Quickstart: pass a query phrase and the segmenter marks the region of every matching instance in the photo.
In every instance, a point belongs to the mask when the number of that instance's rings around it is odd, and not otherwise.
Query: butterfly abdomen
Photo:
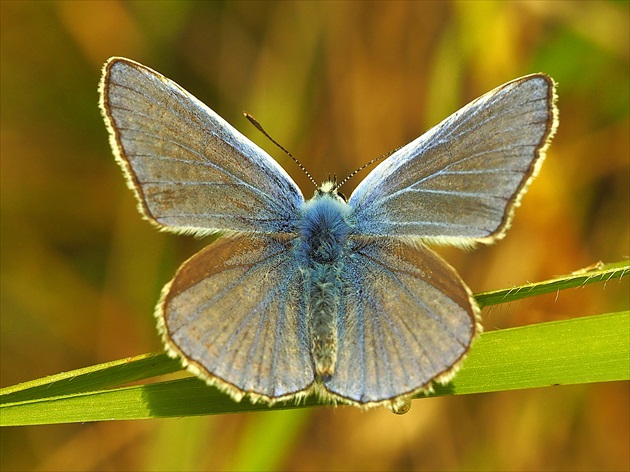
[[[337,357],[338,337],[337,328],[339,300],[342,282],[340,278],[348,237],[353,228],[348,220],[350,213],[350,207],[333,193],[318,191],[315,197],[304,205],[299,246],[296,250],[299,263],[306,280],[305,286],[308,291],[308,330],[310,338],[311,352],[315,370],[319,378],[324,380],[333,374]]]
[[[336,268],[329,265],[320,265],[310,270],[309,285],[309,301],[308,308],[309,318],[308,322],[311,345],[311,352],[316,372],[320,378],[325,379],[331,376],[334,372],[337,355],[337,326],[340,282]]]

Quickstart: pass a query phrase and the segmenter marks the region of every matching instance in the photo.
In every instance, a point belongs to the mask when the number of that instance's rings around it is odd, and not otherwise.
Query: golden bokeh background
[[[629,5],[628,1],[400,2],[1,2],[1,386],[5,386],[51,374],[161,349],[152,314],[160,290],[181,263],[208,242],[159,233],[138,216],[133,198],[111,154],[97,103],[97,86],[103,61],[118,54],[146,64],[181,84],[278,159],[309,197],[313,188],[298,168],[254,129],[240,114],[246,109],[320,181],[333,174],[342,177],[374,157],[408,142],[471,100],[508,80],[533,72],[545,71],[558,82],[560,127],[541,172],[517,212],[512,228],[503,242],[471,252],[439,248],[475,292],[552,278],[601,261],[614,262],[630,256],[629,81]],[[398,417],[387,411],[362,412],[348,407],[207,417],[10,428],[1,430],[1,470],[625,470],[629,469],[629,382],[621,382],[417,400],[408,414]],[[617,311],[629,308],[629,282],[622,279],[483,310],[485,330]],[[342,190],[348,195],[365,171]]]

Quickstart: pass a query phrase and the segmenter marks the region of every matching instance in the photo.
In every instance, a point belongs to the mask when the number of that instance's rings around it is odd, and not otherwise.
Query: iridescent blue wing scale
[[[239,231],[269,233],[296,232],[295,225],[303,199],[300,190],[284,170],[266,153],[245,137],[209,108],[174,82],[149,68],[128,59],[112,58],[105,64],[101,86],[101,109],[110,133],[111,145],[130,187],[136,195],[142,215],[164,230],[193,233],[201,235],[221,231]]]
[[[177,354],[187,363],[190,370],[239,399],[247,393],[255,400],[261,398],[270,403],[285,398],[305,395],[315,380],[307,335],[305,291],[300,272],[290,249],[293,242],[289,237],[284,240],[262,235],[243,234],[218,240],[192,257],[180,267],[171,283],[165,287],[156,314],[161,332],[170,352]]]
[[[476,242],[490,243],[503,236],[510,223],[513,212],[532,177],[537,173],[557,123],[554,84],[551,78],[543,74],[533,74],[507,83],[475,100],[412,142],[393,154],[371,172],[355,189],[348,202],[355,210],[358,234],[395,237],[403,236],[431,242],[470,246]]]

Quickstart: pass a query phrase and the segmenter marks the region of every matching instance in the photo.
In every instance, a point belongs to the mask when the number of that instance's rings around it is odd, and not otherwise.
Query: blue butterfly
[[[454,269],[424,245],[428,243],[464,246],[492,242],[503,237],[525,190],[539,169],[557,124],[554,81],[544,74],[529,75],[506,83],[477,99],[380,163],[358,186],[346,202],[334,181],[323,183],[308,202],[290,176],[271,157],[180,86],[147,67],[125,58],[112,58],[105,64],[100,88],[101,107],[115,155],[146,219],[166,231],[199,235],[220,233],[224,235],[181,265],[172,281],[165,286],[155,314],[169,355],[178,356],[189,370],[239,400],[245,396],[268,403],[301,398],[314,393],[327,400],[365,407],[384,406],[403,411],[413,396],[453,377],[480,329],[479,312],[471,293]]]

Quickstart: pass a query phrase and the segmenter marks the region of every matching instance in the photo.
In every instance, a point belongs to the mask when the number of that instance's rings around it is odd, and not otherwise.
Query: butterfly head
[[[347,199],[339,190],[339,185],[337,184],[336,177],[332,180],[328,180],[322,183],[315,191],[313,198],[315,199],[320,198],[326,196],[336,199],[344,203],[347,203]]]

